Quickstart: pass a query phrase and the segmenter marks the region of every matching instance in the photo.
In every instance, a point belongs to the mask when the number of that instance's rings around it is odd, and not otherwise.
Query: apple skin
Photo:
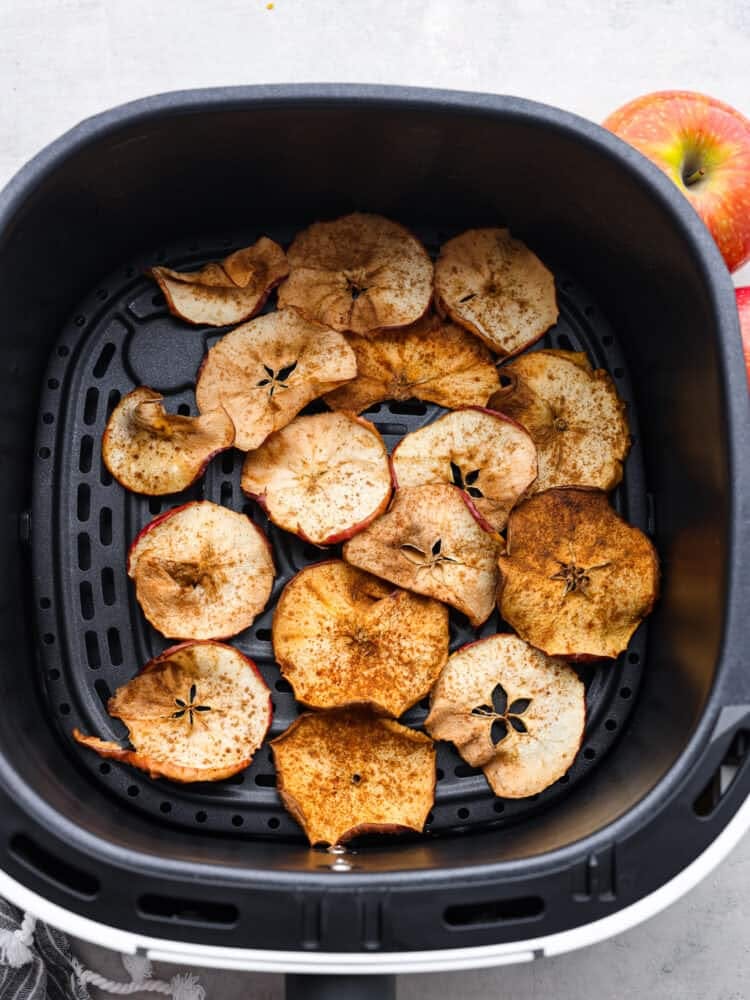
[[[744,356],[749,390],[750,388],[750,287],[742,287],[736,289],[736,298],[739,314]]]
[[[605,120],[604,126],[637,149],[655,163],[684,193],[711,232],[731,272],[750,259],[750,121],[730,106],[708,96],[688,91],[661,91],[642,96],[618,109]]]

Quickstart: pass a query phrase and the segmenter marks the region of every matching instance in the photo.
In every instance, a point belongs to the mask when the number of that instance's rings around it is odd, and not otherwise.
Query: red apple
[[[750,287],[736,288],[736,296],[739,315],[745,362],[749,389],[750,387]]]
[[[730,270],[736,270],[750,258],[750,121],[731,107],[711,97],[687,91],[664,91],[645,95],[623,106],[606,119],[604,126],[635,147],[664,171],[686,195],[712,234]]]

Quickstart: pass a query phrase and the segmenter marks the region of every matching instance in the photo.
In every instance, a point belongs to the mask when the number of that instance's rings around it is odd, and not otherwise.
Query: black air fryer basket
[[[750,417],[732,283],[710,236],[679,191],[639,154],[596,126],[558,110],[510,98],[385,88],[310,86],[196,91],[139,101],[85,122],[33,159],[0,196],[0,285],[2,409],[1,549],[0,892],[56,924],[113,947],[212,964],[297,971],[371,972],[494,964],[567,949],[621,929],[666,905],[720,859],[749,823],[750,680],[745,621],[750,605]],[[513,802],[493,798],[482,776],[441,743],[435,806],[424,836],[373,840],[341,853],[310,850],[278,799],[270,750],[264,746],[247,772],[219,785],[176,786],[83,751],[70,740],[73,727],[119,739],[125,732],[105,713],[108,695],[168,644],[144,622],[125,572],[127,545],[152,516],[187,499],[207,498],[247,513],[270,534],[279,571],[271,607],[234,643],[257,662],[274,694],[274,736],[297,714],[294,699],[273,660],[269,636],[273,604],[290,575],[322,554],[274,528],[240,493],[240,452],[219,455],[201,482],[174,498],[137,498],[113,483],[100,460],[100,438],[109,414],[123,394],[142,383],[163,392],[170,408],[194,414],[193,379],[206,348],[222,331],[187,327],[172,318],[145,269],[158,262],[182,269],[201,265],[267,234],[286,244],[304,224],[357,209],[379,212],[410,225],[433,253],[446,238],[472,225],[509,225],[554,270],[561,315],[543,345],[583,350],[611,373],[626,403],[635,442],[613,501],[626,518],[652,535],[663,565],[662,595],[654,614],[616,663],[586,666],[588,721],[584,746],[569,774],[539,796]],[[389,444],[437,416],[438,408],[414,401],[376,405],[368,414]],[[457,615],[452,623],[453,649],[477,636]],[[418,725],[426,711],[421,704],[406,719]],[[497,615],[480,632],[498,631]]]

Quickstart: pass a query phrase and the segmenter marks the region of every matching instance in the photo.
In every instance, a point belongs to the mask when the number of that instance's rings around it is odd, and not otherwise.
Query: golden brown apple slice
[[[497,371],[489,350],[474,336],[455,324],[440,322],[437,317],[429,315],[410,326],[399,330],[385,331],[373,339],[349,333],[346,338],[357,358],[357,378],[327,394],[325,399],[332,409],[361,412],[376,403],[385,400],[421,399],[449,408],[471,405],[485,405],[490,397],[499,387]]]
[[[350,331],[363,335],[372,335],[382,329],[405,326],[416,321],[427,311],[432,295],[433,265],[422,244],[402,226],[379,215],[356,213],[332,221],[316,223],[297,235],[288,251],[290,275],[279,290],[279,306],[294,306],[307,317],[340,331]]]
[[[390,510],[344,546],[343,555],[349,563],[412,591],[443,601],[464,613],[475,627],[485,622],[493,610],[498,579],[497,558],[500,548],[498,537],[484,530],[468,507],[463,492],[450,485],[427,485],[397,490]]]
[[[486,409],[466,408],[446,414],[435,421],[404,436],[392,453],[394,479],[398,487],[410,487],[433,483],[449,483],[464,491],[467,501],[487,529],[499,531],[504,529],[510,510],[535,479],[537,472],[536,448],[530,436],[521,426],[501,414]]]
[[[265,606],[270,596],[275,573],[270,547],[264,535],[248,517],[207,501],[197,501],[175,508],[157,517],[142,530],[131,546],[128,561],[128,574],[134,581],[137,599],[147,620],[165,636],[174,638],[208,639],[229,637],[249,626]]]
[[[574,670],[562,660],[549,657],[514,635],[501,633],[467,645],[451,655],[432,693],[430,712],[424,724],[432,738],[451,741],[465,761],[474,767],[481,767],[495,795],[507,798],[522,798],[541,792],[565,774],[573,762],[583,740],[586,712],[584,686]]]
[[[594,370],[582,352],[541,350],[521,356],[500,369],[501,386],[492,398],[491,405],[521,423],[529,432],[538,450],[539,472],[534,491],[568,485],[593,487],[608,491],[614,488],[622,478],[624,458],[631,447],[625,408],[608,373],[600,369]]]
[[[323,413],[298,418],[268,439],[260,448],[247,455],[242,474],[242,489],[263,506],[271,520],[280,527],[318,545],[335,544],[362,530],[387,507],[391,492],[391,475],[386,448],[380,434],[368,421],[347,413]]]
[[[526,640],[549,655],[580,659],[613,658],[627,647],[630,637],[652,608],[657,596],[659,572],[656,551],[644,533],[623,521],[610,505],[605,493],[595,490],[564,488],[538,493],[517,506],[509,517],[506,553],[500,556],[501,583],[499,600],[501,616]]]
[[[537,340],[556,322],[558,315],[553,276],[534,253],[522,242],[513,238],[507,229],[488,228],[469,230],[450,240],[442,247],[435,268],[435,292],[438,308],[479,337],[494,351],[501,356],[516,354]]]
[[[390,719],[378,717],[363,709],[349,709],[303,714],[280,736],[272,741],[278,781],[277,788],[286,808],[303,829],[311,844],[339,844],[366,833],[421,832],[433,803],[436,779],[435,748],[431,739]]]
[[[234,648],[217,642],[187,642],[173,647],[145,665],[136,677],[118,689],[108,702],[108,714],[123,721],[128,729],[131,748],[122,748],[119,743],[88,736],[75,729],[73,733],[75,740],[106,758],[113,758],[145,771],[153,778],[164,777],[177,782],[218,781],[227,778],[248,767],[266,735],[272,716],[270,691],[253,662]]]
[[[173,314],[194,324],[221,326],[237,323],[256,315],[263,306],[272,289],[288,275],[289,267],[284,251],[276,242],[262,236],[254,245],[239,250],[219,262],[211,262],[198,271],[182,272],[159,266],[151,268],[150,274],[159,285]]]
[[[356,376],[356,358],[341,334],[304,318],[292,309],[273,312],[257,318],[226,335],[210,349],[199,371],[196,387],[196,399],[201,412],[210,412],[222,406],[232,419],[236,432],[235,446],[244,451],[254,450],[273,432],[286,426],[310,401]]]
[[[449,644],[448,611],[441,603],[397,588],[338,559],[305,568],[291,580],[282,593],[273,619],[273,649],[282,673],[292,685],[296,699],[313,708],[332,708],[356,704],[368,704],[378,711],[397,717],[427,694],[447,660]]]
[[[124,397],[114,410],[107,424],[102,440],[102,456],[107,469],[122,486],[136,493],[151,495],[169,494],[185,489],[201,475],[212,457],[231,446],[234,440],[234,426],[228,414],[221,408],[195,418],[166,412],[162,404],[163,396],[147,387],[139,387]]]

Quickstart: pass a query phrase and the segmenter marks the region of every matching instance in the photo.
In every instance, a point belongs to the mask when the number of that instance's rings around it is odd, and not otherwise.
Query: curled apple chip
[[[360,412],[383,400],[421,399],[449,408],[471,405],[485,405],[490,396],[499,388],[498,376],[491,354],[482,342],[461,327],[451,323],[441,323],[437,317],[430,315],[403,329],[384,331],[373,339],[349,333],[347,339],[357,358],[357,375],[354,380],[327,394],[325,398],[331,408]]]
[[[537,472],[536,448],[529,434],[519,425],[500,414],[486,409],[466,408],[446,414],[430,424],[405,435],[391,454],[394,478],[398,487],[410,487],[433,483],[450,483],[463,491],[467,501],[487,529],[499,531],[504,528],[511,509],[535,479]]]
[[[145,771],[153,778],[164,777],[177,782],[218,781],[227,778],[248,767],[266,735],[272,716],[270,691],[253,662],[234,648],[217,642],[205,641],[184,643],[170,648],[147,664],[136,677],[118,689],[108,702],[108,714],[123,721],[128,729],[131,748],[123,748],[119,743],[85,735],[75,728],[73,735],[76,741],[106,758],[113,758]]]
[[[376,716],[362,708],[304,714],[271,743],[277,772],[277,789],[286,808],[303,829],[311,844],[339,844],[366,833],[421,832],[433,803],[436,779],[435,748],[430,738],[390,719]]]
[[[133,492],[150,495],[161,495],[182,491],[199,477],[212,457],[231,446],[234,440],[234,427],[228,414],[221,408],[196,417],[166,413],[161,394],[145,387],[140,387],[123,397],[110,417],[102,439],[102,456],[107,469],[120,484]]]
[[[167,301],[168,307],[173,314],[194,324],[221,326],[237,323],[256,315],[263,306],[272,289],[288,275],[289,265],[283,250],[276,242],[262,236],[254,245],[238,250],[221,261],[209,263],[198,271],[182,272],[159,266],[151,268],[150,274],[157,282]]]
[[[363,335],[371,335],[382,329],[405,326],[418,320],[428,309],[432,295],[433,265],[422,244],[404,227],[379,215],[354,213],[333,221],[315,223],[297,235],[287,252],[291,272],[279,291],[279,306],[294,306],[306,316],[339,331],[350,331]]]
[[[563,660],[549,657],[512,634],[498,634],[469,644],[451,655],[432,693],[430,712],[424,724],[432,738],[452,741],[463,759],[473,767],[481,767],[495,795],[507,798],[522,798],[541,792],[565,774],[573,762],[583,740],[586,712],[584,686],[575,671]]]
[[[605,493],[595,490],[563,488],[536,494],[516,507],[508,519],[507,550],[499,559],[501,579],[499,604],[501,615],[523,638],[549,655],[583,659],[612,658],[624,650],[640,622],[649,614],[657,597],[659,572],[656,551],[644,533],[624,521],[611,506]]]
[[[485,622],[493,610],[498,579],[497,562],[500,544],[496,536],[483,529],[466,503],[462,491],[450,485],[426,485],[397,490],[390,510],[344,546],[343,555],[349,563],[409,590],[444,602],[464,613],[475,627]]]
[[[520,422],[528,431],[538,450],[539,470],[535,491],[566,485],[595,487],[609,492],[621,481],[624,459],[631,445],[624,405],[607,371],[593,370],[585,354],[571,351],[539,350],[519,357],[500,369],[501,386],[492,398],[490,405]]]
[[[516,354],[541,337],[557,320],[558,314],[553,275],[524,243],[512,237],[508,229],[486,228],[469,230],[443,244],[435,268],[435,292],[438,308],[479,337],[500,356]]]
[[[354,704],[368,704],[378,711],[397,717],[428,693],[448,657],[449,642],[448,611],[441,603],[397,588],[338,559],[305,568],[292,579],[282,592],[273,620],[273,649],[282,672],[292,686],[297,700],[313,708],[332,708]]]
[[[260,447],[246,456],[241,479],[242,490],[261,504],[274,524],[317,545],[336,544],[363,529],[386,508],[391,494],[391,475],[386,448],[380,434],[368,421],[348,413],[324,413],[300,417],[273,435]]]
[[[250,626],[270,598],[275,572],[270,547],[264,535],[247,516],[206,501],[195,501],[173,509],[157,517],[142,530],[131,546],[128,561],[128,574],[134,581],[137,599],[147,620],[162,634],[171,638],[209,639],[229,637]]]
[[[354,377],[357,371],[354,353],[341,334],[304,318],[292,309],[276,311],[257,318],[226,335],[208,351],[199,372],[196,387],[196,399],[201,412],[209,412],[223,406],[234,423],[236,433],[235,446],[249,452],[256,448],[273,432],[287,425],[305,405],[317,397]]]

